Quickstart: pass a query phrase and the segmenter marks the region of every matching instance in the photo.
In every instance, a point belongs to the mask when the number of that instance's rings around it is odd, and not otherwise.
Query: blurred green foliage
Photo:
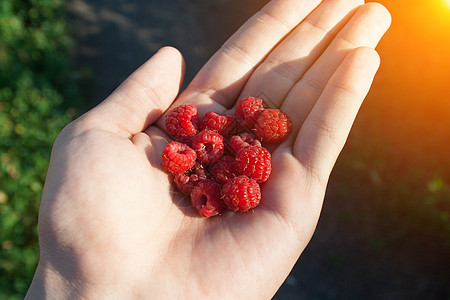
[[[76,109],[82,107],[81,97],[76,73],[71,65],[69,51],[73,46],[64,17],[64,0],[0,0],[0,251],[0,299],[21,299],[26,293],[39,257],[37,231],[37,214],[52,144],[60,130],[73,119]]]
[[[376,112],[377,101],[381,96],[374,90],[368,97],[367,104],[360,114],[349,138],[347,145],[338,162],[334,171],[335,179],[339,184],[340,201],[349,201],[359,214],[359,222],[364,223],[369,215],[373,221],[370,233],[381,240],[376,241],[377,245],[397,250],[401,248],[406,250],[446,256],[450,248],[450,157],[447,150],[450,132],[439,131],[440,139],[435,136],[437,130],[433,123],[423,119],[420,123],[423,127],[427,126],[432,134],[422,135],[416,140],[411,136],[419,131],[403,131],[394,122],[409,124],[404,127],[414,128],[414,124],[403,117],[396,121],[384,119]],[[450,124],[450,118],[442,122]]]

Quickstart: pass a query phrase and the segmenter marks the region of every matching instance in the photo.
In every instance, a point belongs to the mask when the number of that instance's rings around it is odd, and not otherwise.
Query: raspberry
[[[195,162],[197,156],[195,151],[188,146],[184,144],[177,142],[172,142],[167,144],[163,151],[162,158],[163,167],[169,172],[176,174],[182,173],[194,166]]]
[[[192,143],[192,148],[196,151],[197,155],[197,159],[204,164],[209,164],[213,163],[219,159],[224,153],[224,149],[223,138],[219,133],[206,129],[196,135]]]
[[[249,177],[250,178],[255,179],[258,183],[262,183],[268,179],[271,172],[271,156],[267,149],[262,147],[254,146],[244,148],[240,149],[236,156],[237,163],[240,173]]]
[[[262,141],[272,143],[281,141],[287,138],[287,137],[292,130],[292,123],[289,117],[285,113],[278,109],[266,109],[260,113],[256,121],[255,126],[255,133]]]
[[[197,109],[194,105],[182,105],[173,109],[166,117],[165,121],[165,125],[167,130],[174,138],[178,138],[184,136],[195,135],[198,131],[200,120],[198,116]]]
[[[216,131],[223,136],[228,136],[234,128],[234,120],[233,116],[229,115],[220,115],[214,112],[210,111],[211,112],[207,112],[203,118],[200,126],[200,130],[208,129]]]
[[[196,208],[200,215],[207,218],[218,214],[222,211],[223,203],[220,186],[212,180],[205,179],[200,181],[193,189],[191,193],[191,201],[194,207]]]
[[[261,142],[256,138],[255,134],[243,132],[245,133],[241,133],[238,135],[232,136],[228,143],[227,144],[227,148],[228,152],[235,154],[241,149],[250,146],[257,146],[261,147]]]
[[[226,206],[231,210],[235,211],[244,212],[255,207],[260,203],[261,197],[260,187],[258,183],[253,179],[249,178],[245,175],[241,175],[230,180],[224,185],[222,189],[223,199]]]
[[[254,127],[258,114],[266,108],[268,107],[266,103],[261,99],[252,97],[250,97],[239,100],[236,107],[234,115],[237,123],[241,129],[251,131]]]
[[[236,164],[236,159],[233,157],[229,155],[225,155],[220,158],[219,158],[217,162],[210,167],[209,170],[211,174],[216,181],[217,182],[221,184],[225,184],[227,181],[237,176],[238,172]]]
[[[171,175],[176,186],[183,194],[190,195],[191,202],[201,216],[208,217],[220,214],[225,204],[233,211],[247,211],[257,206],[261,200],[260,184],[267,180],[271,172],[271,156],[267,149],[263,148],[260,142],[278,142],[286,138],[292,130],[292,123],[288,116],[278,109],[269,109],[266,103],[260,98],[249,97],[238,101],[234,116],[224,115],[210,111],[200,121],[196,107],[192,105],[181,105],[169,112],[165,120],[166,128],[175,141],[166,145],[162,155],[162,165]]]
[[[201,180],[207,179],[211,176],[208,173],[200,163],[196,162],[195,165],[184,173],[174,175],[174,181],[177,187],[182,193],[187,194],[191,194],[192,190]]]

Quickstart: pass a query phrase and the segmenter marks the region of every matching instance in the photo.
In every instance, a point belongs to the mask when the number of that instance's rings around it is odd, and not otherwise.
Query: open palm
[[[379,57],[373,49],[389,26],[390,18],[386,10],[379,4],[365,4],[360,0],[273,0],[241,27],[206,64],[186,89],[178,96],[184,68],[181,55],[174,48],[163,48],[133,74],[105,101],[66,127],[55,142],[42,200],[39,220],[41,259],[28,295],[32,298],[41,296],[103,298],[190,298],[215,297],[227,299],[270,298],[282,283],[312,236],[320,213],[329,174],[344,144],[361,103],[367,93],[379,64]],[[226,212],[209,219],[201,218],[183,195],[175,190],[161,164],[161,152],[170,139],[164,127],[164,116],[171,107],[189,103],[198,106],[200,116],[210,110],[222,113],[232,113],[236,100],[250,95],[262,98],[272,106],[280,108],[290,116],[293,122],[293,131],[287,140],[272,150],[272,176],[262,186],[262,202],[254,211],[243,213]]]

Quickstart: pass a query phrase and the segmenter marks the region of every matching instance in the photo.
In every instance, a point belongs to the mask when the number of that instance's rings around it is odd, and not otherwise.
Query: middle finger
[[[326,0],[289,34],[270,54],[255,71],[251,76],[245,87],[241,93],[239,98],[251,96],[262,98],[272,107],[280,107],[284,99],[291,89],[323,52],[336,34],[350,17],[353,10],[365,2],[362,0]]]

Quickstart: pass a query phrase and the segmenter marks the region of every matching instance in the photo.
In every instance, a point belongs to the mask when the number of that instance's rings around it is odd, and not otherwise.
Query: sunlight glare
[[[450,9],[450,0],[443,0],[445,6],[449,9]]]

